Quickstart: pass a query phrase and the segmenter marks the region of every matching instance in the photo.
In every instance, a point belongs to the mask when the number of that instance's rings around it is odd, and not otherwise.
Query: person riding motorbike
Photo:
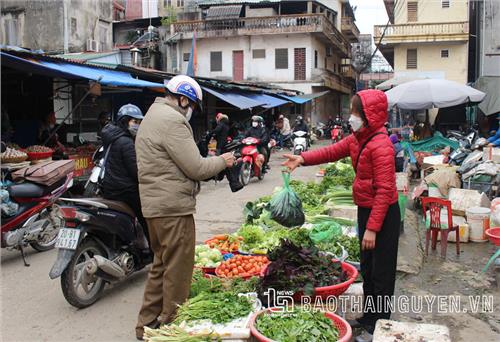
[[[307,134],[309,131],[308,126],[303,117],[299,115],[297,117],[295,121],[295,125],[293,131],[293,132],[302,131],[306,132]]]
[[[284,142],[291,134],[291,129],[289,119],[284,116],[285,115],[280,115],[278,120],[282,122],[282,126],[280,130],[280,135],[279,139],[278,144],[280,147],[284,147]]]
[[[216,128],[211,132],[211,136],[216,139],[217,143],[217,153],[218,155],[222,154],[227,143],[227,139],[229,135],[229,129],[230,131],[229,123],[229,119],[227,115],[220,113],[216,114],[216,120],[217,124]]]
[[[102,196],[106,199],[124,202],[133,210],[142,227],[149,243],[149,237],[147,225],[141,210],[141,203],[139,195],[139,188],[137,164],[135,146],[135,139],[139,126],[144,118],[142,111],[136,106],[132,104],[126,104],[118,110],[116,123],[108,123],[101,132],[105,154],[107,154],[105,162],[105,171],[102,186]]]
[[[245,137],[253,137],[258,139],[261,141],[257,147],[260,154],[264,155],[265,161],[263,167],[264,174],[269,167],[268,164],[270,156],[270,150],[268,146],[270,139],[269,133],[263,124],[264,119],[260,116],[252,116],[252,125],[245,133]]]

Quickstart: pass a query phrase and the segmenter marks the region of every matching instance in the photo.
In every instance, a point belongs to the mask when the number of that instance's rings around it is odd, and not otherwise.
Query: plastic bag
[[[341,225],[335,222],[325,222],[323,223],[315,224],[309,234],[310,239],[316,244],[324,242],[330,242],[336,237],[342,234],[342,229]]]
[[[285,227],[294,227],[303,225],[305,221],[305,217],[302,206],[302,202],[295,192],[291,188],[289,184],[290,180],[290,172],[283,172],[282,174],[284,182],[283,188],[273,196],[269,204],[272,219]]]
[[[500,197],[496,197],[491,203],[491,214],[490,218],[491,224],[492,227],[496,227],[500,226]]]

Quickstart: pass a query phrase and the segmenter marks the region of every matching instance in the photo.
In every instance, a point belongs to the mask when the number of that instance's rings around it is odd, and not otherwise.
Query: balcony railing
[[[341,75],[348,78],[356,80],[356,74],[355,70],[352,65],[348,64],[349,65],[341,65]]]
[[[178,33],[184,34],[184,38],[191,38],[195,30],[197,38],[229,37],[243,35],[281,34],[284,33],[290,34],[295,33],[314,33],[323,34],[332,43],[336,50],[344,56],[350,56],[350,43],[328,19],[324,14],[303,14],[299,15],[287,15],[267,17],[252,17],[233,19],[214,19],[206,20],[177,22],[171,25],[173,34]]]
[[[354,19],[350,17],[342,17],[341,22],[341,28],[342,32],[346,34],[349,38],[349,39],[354,41],[358,41],[359,36],[360,32],[358,28],[355,23]]]
[[[312,75],[312,81],[319,82],[323,82],[324,86],[339,92],[346,94],[351,94],[353,89],[355,86],[354,79],[351,79],[342,75],[326,69],[314,69]]]
[[[469,31],[468,22],[451,22],[447,23],[419,23],[405,24],[389,25],[385,33],[384,38],[384,43],[417,42],[444,41],[464,41],[468,40],[468,35]],[[385,26],[383,25],[376,25],[374,28],[374,39],[377,41],[383,34]]]

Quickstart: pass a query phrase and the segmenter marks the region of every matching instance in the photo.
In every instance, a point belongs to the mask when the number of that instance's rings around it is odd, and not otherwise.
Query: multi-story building
[[[357,42],[359,34],[352,9],[347,0],[304,1],[281,1],[277,0],[265,1],[225,1],[209,0],[198,2],[200,9],[199,20],[191,21],[177,21],[171,24],[170,35],[167,44],[167,71],[186,73],[194,34],[196,35],[197,57],[197,76],[253,83],[262,83],[300,91],[306,94],[330,92],[314,101],[312,107],[304,111],[313,113],[313,120],[324,119],[328,116],[340,113],[343,104],[348,108],[348,99],[354,89],[356,75],[351,65],[351,43]]]
[[[395,76],[444,78],[466,84],[468,75],[469,7],[468,1],[448,0],[383,0],[390,20],[390,25],[378,25],[374,27],[374,38],[377,43],[383,37],[379,48],[386,59],[394,67]]]
[[[39,0],[35,1],[21,0],[6,0],[1,2],[1,43],[33,49],[41,49],[48,53],[60,53],[88,51],[105,51],[112,48],[112,30],[111,23],[113,19],[113,0],[89,0],[85,1],[59,0]]]
[[[359,42],[353,43],[352,46],[352,54],[353,66],[358,70],[365,69],[364,72],[371,72],[371,59],[373,51],[373,39],[371,34],[359,34]]]

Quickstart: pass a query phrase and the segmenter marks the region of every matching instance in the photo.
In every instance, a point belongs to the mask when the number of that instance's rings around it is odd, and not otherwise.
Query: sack
[[[280,224],[286,227],[294,227],[303,225],[305,221],[305,217],[302,206],[301,200],[291,188],[289,184],[290,178],[290,172],[282,172],[284,183],[283,189],[273,195],[269,204],[271,214],[271,218]]]
[[[310,239],[316,244],[324,242],[325,243],[331,242],[334,238],[342,234],[342,229],[341,225],[335,222],[322,222],[324,223],[315,224],[309,234]]]
[[[61,160],[57,161],[52,161],[35,165],[15,171],[12,175],[13,180],[17,181],[22,180],[27,180],[37,184],[48,186],[52,185],[70,173],[74,171],[75,164],[74,160]]]

